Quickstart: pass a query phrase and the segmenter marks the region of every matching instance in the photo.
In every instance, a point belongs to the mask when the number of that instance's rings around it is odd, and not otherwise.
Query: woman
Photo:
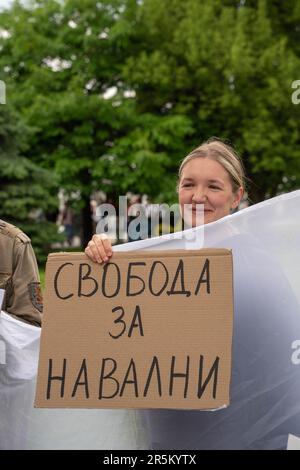
[[[160,449],[285,449],[289,433],[300,435],[300,372],[290,360],[292,342],[300,336],[300,322],[298,305],[289,284],[275,258],[270,257],[258,237],[254,237],[246,231],[236,230],[234,215],[223,225],[220,236],[220,225],[211,223],[230,215],[238,206],[244,191],[244,174],[241,162],[231,147],[216,139],[212,139],[199,146],[184,159],[179,170],[178,195],[183,218],[193,227],[197,226],[198,204],[203,204],[206,246],[231,248],[233,252],[234,276],[234,307],[233,360],[231,382],[231,405],[215,412],[172,410],[153,410],[143,412],[151,448]],[[111,242],[103,235],[95,235],[86,248],[85,253],[95,261],[101,263],[108,261],[112,254]],[[252,221],[253,210],[248,216]],[[184,210],[187,204],[192,210]]]
[[[211,139],[198,147],[185,157],[180,167],[179,172],[178,193],[181,212],[186,223],[193,227],[197,226],[197,217],[200,211],[204,210],[204,224],[208,224],[228,215],[238,207],[244,192],[244,173],[242,164],[239,158],[232,148],[221,141],[216,139]],[[112,251],[111,242],[105,234],[94,235],[84,252],[95,262],[102,263],[107,261],[112,255]]]

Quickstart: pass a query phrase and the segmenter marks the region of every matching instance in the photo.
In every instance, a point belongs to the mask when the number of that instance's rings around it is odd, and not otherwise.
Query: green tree
[[[129,53],[134,55],[139,46],[132,35],[135,25],[139,7],[136,1],[113,1],[101,2],[69,0],[61,3],[53,1],[37,3],[33,10],[16,3],[12,10],[2,15],[2,23],[7,25],[10,37],[3,40],[1,59],[5,72],[4,76],[10,87],[13,104],[33,131],[27,158],[45,168],[52,168],[59,177],[61,186],[70,194],[79,191],[83,226],[83,245],[90,239],[92,228],[89,203],[91,192],[100,189],[106,192],[117,206],[118,195],[129,190],[139,193],[146,192],[153,197],[159,194],[165,196],[170,185],[166,185],[164,175],[168,169],[174,153],[184,149],[184,136],[191,131],[189,118],[183,115],[159,116],[147,112],[143,113],[136,104],[135,93],[124,79],[124,69]]]
[[[216,135],[232,142],[243,156],[249,178],[255,183],[250,186],[250,196],[254,203],[283,191],[299,187],[300,177],[300,152],[299,147],[300,133],[299,108],[291,103],[291,83],[296,79],[300,69],[300,65],[292,35],[287,35],[287,18],[281,18],[282,8],[264,0],[254,2],[241,2],[213,0],[199,2],[195,0],[145,0],[141,5],[136,27],[132,33],[137,44],[142,44],[141,50],[129,57],[125,69],[125,78],[136,91],[136,104],[141,113],[150,113],[156,116],[184,116],[189,118],[192,131],[187,134],[185,140],[185,153],[210,136]],[[180,152],[175,153],[170,166],[171,173],[177,169]]]
[[[50,242],[58,239],[56,225],[46,220],[45,215],[55,208],[54,204],[55,198],[50,196],[53,192],[53,178],[49,172],[40,168],[28,159],[23,156],[22,152],[26,150],[28,129],[14,114],[7,105],[1,105],[0,110],[0,194],[1,218],[16,225],[25,231],[31,238],[39,263],[45,262],[45,254],[50,250]]]
[[[28,157],[43,167],[53,169],[58,176],[62,187],[70,194],[76,192],[80,194],[80,205],[82,210],[83,244],[87,243],[92,233],[92,224],[90,216],[90,194],[97,189],[108,189],[110,174],[104,172],[99,175],[100,160],[105,160],[118,137],[126,134],[131,124],[131,104],[124,96],[127,87],[122,83],[121,66],[126,56],[126,23],[122,26],[120,18],[124,1],[95,2],[90,0],[70,0],[60,3],[53,1],[36,3],[33,8],[28,9],[18,3],[2,16],[2,22],[6,24],[11,37],[4,39],[1,57],[2,64],[11,64],[4,68],[6,81],[10,84],[13,104],[33,131]],[[107,99],[107,92],[115,88],[118,96],[114,99]],[[124,97],[119,103],[119,96]]]
[[[116,201],[117,196],[129,190],[139,193],[145,192],[159,200],[175,200],[175,183],[178,164],[188,151],[213,134],[230,140],[243,156],[248,175],[254,182],[249,196],[256,202],[299,185],[299,108],[291,102],[291,84],[298,76],[300,62],[294,40],[299,9],[295,8],[282,18],[283,7],[279,3],[262,0],[244,2],[229,0],[185,0],[108,0],[96,3],[90,0],[68,0],[37,2],[29,9],[16,2],[11,10],[0,15],[0,25],[9,32],[1,41],[0,69],[7,85],[12,105],[32,131],[24,155],[32,162],[57,174],[61,185],[71,194],[75,191],[80,195],[85,244],[92,231],[89,210],[90,193],[98,189],[104,190]]]

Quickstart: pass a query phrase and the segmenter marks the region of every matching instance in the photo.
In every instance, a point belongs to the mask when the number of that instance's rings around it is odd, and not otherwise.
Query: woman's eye
[[[182,187],[187,188],[188,187],[192,187],[193,186],[192,183],[184,183],[182,186]]]
[[[221,188],[217,186],[213,185],[210,185],[209,188],[217,190],[221,190]]]

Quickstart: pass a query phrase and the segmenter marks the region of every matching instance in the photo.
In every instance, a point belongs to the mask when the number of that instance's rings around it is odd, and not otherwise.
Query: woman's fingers
[[[91,240],[85,250],[85,252],[89,258],[90,258],[95,262],[102,263],[102,259],[101,256],[100,256],[97,248],[93,241]]]
[[[112,251],[111,242],[105,234],[99,235],[94,235],[92,239],[88,244],[84,252],[95,262],[101,263],[108,261],[109,257],[112,256]]]
[[[101,238],[103,246],[103,247],[105,251],[106,256],[108,257],[112,256],[112,248],[110,239],[105,235],[99,235],[103,238]]]
[[[101,235],[94,235],[92,239],[96,246],[103,261],[107,261],[108,259],[112,254],[112,249],[110,240],[108,239],[107,235],[103,234],[99,234]]]

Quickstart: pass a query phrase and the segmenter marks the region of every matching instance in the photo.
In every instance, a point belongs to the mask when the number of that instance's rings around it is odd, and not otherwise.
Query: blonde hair
[[[216,161],[222,165],[229,175],[231,180],[233,192],[236,192],[240,187],[245,188],[245,174],[242,162],[240,158],[233,148],[219,139],[214,137],[209,139],[187,155],[182,162],[179,169],[179,183],[181,179],[183,169],[187,163],[196,158],[208,158]]]

